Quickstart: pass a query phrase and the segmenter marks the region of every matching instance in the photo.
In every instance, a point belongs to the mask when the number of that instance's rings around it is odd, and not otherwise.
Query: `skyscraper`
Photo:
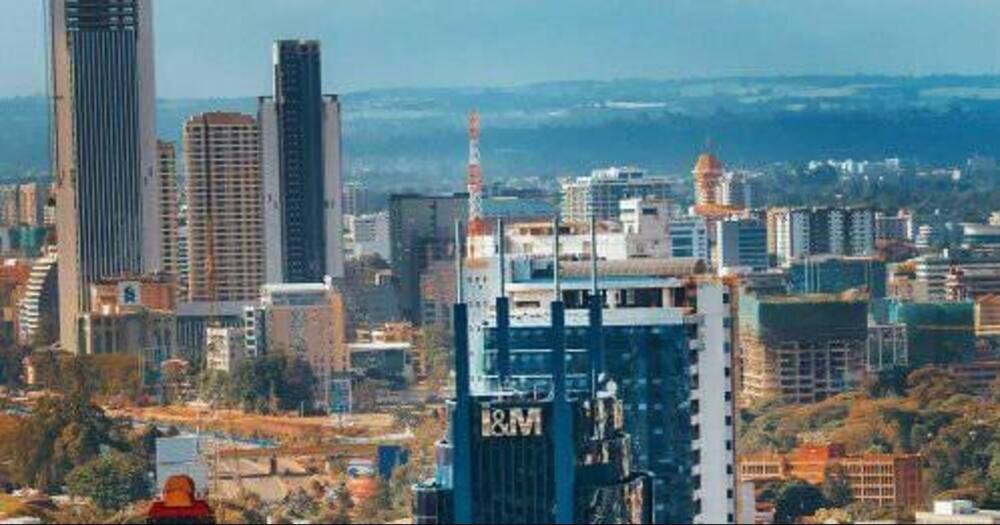
[[[76,353],[78,314],[89,309],[88,285],[97,280],[158,269],[159,265],[159,219],[157,215],[157,186],[154,180],[156,156],[152,8],[150,0],[50,0],[54,128],[53,151],[58,207],[60,327],[63,349]]]
[[[261,98],[259,108],[263,150],[264,193],[267,230],[267,282],[288,283],[323,282],[324,276],[343,277],[342,201],[340,143],[340,105],[336,95],[322,95],[321,87],[320,44],[316,41],[285,40],[274,43],[274,96]]]
[[[179,296],[186,289],[180,275],[179,232],[179,208],[178,183],[176,169],[176,153],[174,143],[159,141],[157,145],[157,182],[159,186],[160,196],[159,210],[160,216],[162,270],[171,275],[177,286]]]
[[[259,138],[257,124],[252,116],[235,113],[208,113],[191,117],[186,123],[184,131],[184,145],[188,190],[188,243],[189,265],[188,297],[190,301],[235,301],[255,299],[264,280],[264,247]]]

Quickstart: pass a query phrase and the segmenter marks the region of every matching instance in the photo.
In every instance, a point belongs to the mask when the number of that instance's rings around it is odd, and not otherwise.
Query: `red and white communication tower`
[[[474,110],[469,115],[469,156],[467,180],[469,199],[468,213],[469,217],[467,236],[482,236],[485,232],[485,222],[483,217],[482,204],[483,181],[480,160],[479,143],[480,121],[478,112]]]

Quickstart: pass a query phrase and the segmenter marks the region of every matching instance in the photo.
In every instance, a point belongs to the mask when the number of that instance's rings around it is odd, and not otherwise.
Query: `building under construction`
[[[817,294],[809,295],[783,295],[761,296],[747,293],[740,298],[740,339],[742,348],[741,365],[743,402],[750,403],[758,400],[777,398],[788,403],[814,403],[848,390],[859,380],[864,370],[864,357],[868,336],[867,319],[868,301],[866,295],[849,293],[838,295]]]

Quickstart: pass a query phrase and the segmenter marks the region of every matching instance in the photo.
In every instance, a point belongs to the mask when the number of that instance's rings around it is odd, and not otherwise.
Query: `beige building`
[[[296,356],[309,364],[317,381],[317,402],[323,404],[328,402],[329,386],[332,375],[349,370],[350,365],[349,354],[346,342],[345,319],[341,294],[328,283],[269,284],[262,286],[259,305],[248,309],[246,320],[246,350],[248,357],[279,353]]]
[[[261,190],[262,185],[258,126],[252,116],[234,113],[208,113],[192,117],[187,121],[184,131],[184,143],[187,184],[188,253],[189,261],[188,300],[212,302],[255,299],[264,280],[264,242]]]
[[[176,155],[175,146],[173,142],[158,141],[157,148],[157,181],[159,185],[161,241],[162,270],[173,278],[177,284],[179,297],[186,293],[186,289],[180,281],[179,230],[179,192],[176,168]]]
[[[42,226],[45,222],[45,210],[47,202],[49,198],[49,185],[41,183],[34,182],[19,185],[18,208],[20,218],[18,222],[22,225],[33,226]]]

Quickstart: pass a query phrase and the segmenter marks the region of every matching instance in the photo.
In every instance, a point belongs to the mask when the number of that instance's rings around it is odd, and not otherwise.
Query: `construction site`
[[[787,403],[814,403],[848,390],[861,379],[864,369],[865,348],[868,340],[868,300],[866,295],[850,292],[843,294],[782,295],[762,296],[747,294],[741,295],[739,319],[740,328],[742,401],[747,404],[764,399],[780,399]]]

